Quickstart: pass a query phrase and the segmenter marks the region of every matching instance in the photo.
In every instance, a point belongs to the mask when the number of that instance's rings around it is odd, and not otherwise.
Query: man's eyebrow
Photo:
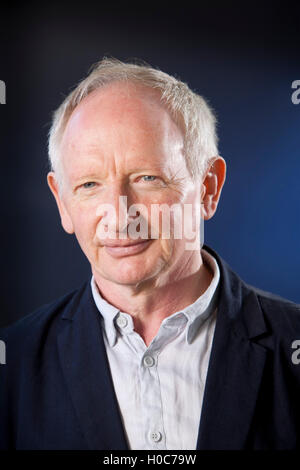
[[[141,167],[131,168],[126,172],[128,175],[137,173],[157,171],[164,172],[165,168],[163,165],[152,165],[154,166],[145,167]],[[83,171],[79,174],[71,174],[71,177],[75,179],[87,178],[92,177],[99,177],[99,174],[103,174],[103,170],[99,169],[99,171],[94,171],[90,173],[86,173]]]
[[[151,167],[147,167],[143,168],[139,167],[138,168],[130,169],[130,172],[131,174],[134,173],[149,172],[154,171],[163,171],[164,169],[164,167],[162,166],[153,166]]]
[[[76,182],[87,179],[94,179],[99,178],[99,173],[97,173],[93,172],[95,173],[90,173],[77,175],[71,174],[70,180],[71,178],[71,180]]]

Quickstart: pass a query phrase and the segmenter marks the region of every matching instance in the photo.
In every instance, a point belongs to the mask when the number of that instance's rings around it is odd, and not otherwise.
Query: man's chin
[[[110,255],[104,247],[101,248],[101,253],[98,259],[100,264],[96,270],[102,277],[111,282],[121,285],[135,286],[151,280],[158,275],[162,267],[161,253],[155,249],[156,245],[155,241],[153,240],[149,248],[144,250],[140,253],[127,256],[115,257]],[[151,254],[149,251],[150,248]]]
[[[154,277],[154,273],[152,276],[150,273],[139,273],[133,272],[129,274],[123,274],[119,272],[120,273],[109,273],[104,277],[108,280],[116,284],[126,286],[135,286],[143,284],[150,281],[150,279]]]
[[[159,266],[154,263],[150,266],[146,266],[146,262],[142,263],[123,263],[119,263],[118,267],[109,266],[109,270],[107,265],[104,269],[99,269],[98,272],[102,277],[111,282],[115,284],[126,286],[135,286],[144,284],[150,282],[155,279],[158,275],[160,270]]]

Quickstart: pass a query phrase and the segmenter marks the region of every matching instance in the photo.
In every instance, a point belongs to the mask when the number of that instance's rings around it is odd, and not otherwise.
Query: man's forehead
[[[152,90],[143,86],[127,83],[115,83],[103,88],[95,90],[88,95],[74,110],[69,119],[63,136],[62,143],[67,143],[68,146],[75,142],[77,147],[84,132],[85,141],[91,136],[91,141],[95,138],[101,140],[106,139],[107,135],[118,137],[119,131],[123,131],[127,141],[131,138],[134,142],[135,136],[141,142],[155,132],[156,138],[163,137],[167,134],[178,134],[178,128],[168,111],[162,103],[156,90]]]
[[[158,91],[138,84],[124,82],[115,82],[93,91],[80,102],[71,115],[69,121],[80,118],[85,119],[89,114],[98,115],[110,115],[115,118],[123,114],[139,113],[144,114],[150,111],[150,113],[160,112],[167,112],[160,99],[160,95]]]

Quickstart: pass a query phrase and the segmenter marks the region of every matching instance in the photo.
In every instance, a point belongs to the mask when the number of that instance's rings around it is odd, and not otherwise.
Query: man
[[[204,100],[175,78],[153,68],[106,59],[99,63],[65,100],[55,113],[49,137],[49,153],[52,170],[48,175],[48,184],[55,198],[65,232],[75,235],[91,266],[92,276],[82,287],[39,309],[3,331],[1,337],[7,348],[7,364],[1,367],[1,409],[0,442],[2,448],[31,449],[292,449],[299,447],[300,409],[299,403],[300,381],[299,366],[292,359],[294,341],[300,338],[300,308],[293,303],[246,285],[212,249],[201,243],[202,222],[214,216],[225,179],[226,167],[224,159],[218,155],[214,115]]]

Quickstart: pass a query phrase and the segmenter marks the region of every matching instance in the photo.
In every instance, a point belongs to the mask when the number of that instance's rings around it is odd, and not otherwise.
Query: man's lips
[[[141,243],[145,243],[143,242],[149,241],[149,239],[145,239],[127,240],[116,239],[116,240],[111,239],[107,239],[102,242],[103,247],[104,246],[115,247],[122,247],[135,245]]]
[[[117,258],[125,256],[133,255],[141,252],[145,250],[150,244],[152,240],[147,239],[145,240],[133,240],[129,242],[128,240],[120,241],[119,239],[118,241],[106,240],[103,245],[107,253],[108,253],[112,256]]]

